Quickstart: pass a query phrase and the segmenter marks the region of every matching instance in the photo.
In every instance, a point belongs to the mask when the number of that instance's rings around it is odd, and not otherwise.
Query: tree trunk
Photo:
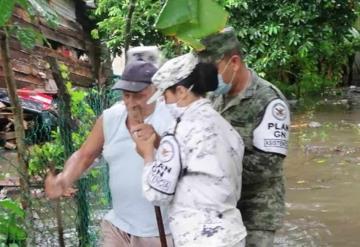
[[[130,0],[128,6],[128,10],[124,32],[125,37],[124,42],[125,55],[126,57],[126,53],[129,48],[131,39],[131,27],[133,14],[135,10],[137,0]]]
[[[17,151],[18,172],[20,177],[21,197],[21,203],[24,210],[26,214],[25,223],[27,226],[27,232],[28,236],[27,240],[27,246],[33,246],[34,237],[34,233],[32,225],[33,219],[32,215],[31,202],[31,195],[28,171],[28,156],[25,141],[25,132],[23,124],[23,113],[20,101],[17,95],[17,88],[12,68],[10,57],[9,35],[7,29],[3,28],[3,33],[0,33],[1,39],[1,52],[3,63],[3,67],[5,75],[5,81],[8,93],[10,100],[12,111],[14,115],[14,122]]]

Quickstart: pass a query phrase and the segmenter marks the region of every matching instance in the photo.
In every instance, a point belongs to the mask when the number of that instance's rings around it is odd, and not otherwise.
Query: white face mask
[[[175,119],[181,116],[184,111],[185,111],[186,107],[179,107],[177,106],[177,102],[173,103],[165,104],[168,109],[170,113]]]
[[[183,107],[178,106],[179,101],[183,100],[181,99],[180,99],[173,103],[166,103],[166,107],[167,107],[170,113],[175,119],[181,117],[184,112],[187,108],[187,106],[183,106]],[[193,85],[186,91],[189,92],[190,92],[193,87]]]

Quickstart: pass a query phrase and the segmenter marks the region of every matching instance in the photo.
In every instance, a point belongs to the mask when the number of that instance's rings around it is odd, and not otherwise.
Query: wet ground
[[[285,172],[287,180],[287,214],[284,227],[279,231],[275,246],[302,246],[306,247],[333,246],[360,247],[360,110],[352,111],[341,109],[334,110],[330,107],[317,112],[309,112],[295,115],[292,122],[293,126],[291,135],[290,150],[285,163]]]

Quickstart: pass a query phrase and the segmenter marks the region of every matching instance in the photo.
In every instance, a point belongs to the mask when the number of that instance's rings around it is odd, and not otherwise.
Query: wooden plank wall
[[[96,44],[90,38],[89,33],[84,31],[82,27],[79,23],[68,17],[59,15],[59,27],[55,30],[49,27],[43,19],[38,19],[32,22],[26,12],[17,6],[12,17],[12,21],[18,25],[26,27],[31,27],[43,33],[46,38],[52,46],[51,49],[48,45],[37,44],[33,50],[26,50],[21,47],[19,42],[13,36],[10,43],[12,64],[18,88],[40,89],[52,93],[56,93],[56,86],[53,80],[49,66],[45,58],[47,56],[57,57],[58,61],[65,63],[68,67],[70,72],[70,80],[76,85],[84,87],[88,87],[95,83],[97,76],[94,69],[99,65],[95,65],[92,52],[96,49]],[[0,88],[5,87],[4,74],[2,67],[1,55],[0,57]],[[58,5],[65,1],[61,0],[52,0],[49,2],[57,2]]]

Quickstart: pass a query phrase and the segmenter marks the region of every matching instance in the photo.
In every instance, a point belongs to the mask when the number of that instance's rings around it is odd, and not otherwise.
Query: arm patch
[[[253,146],[265,152],[287,155],[288,147],[288,143],[290,123],[290,112],[287,105],[282,99],[276,99],[271,101],[266,108],[265,113],[261,122],[253,131]]]
[[[165,135],[161,140],[156,156],[156,160],[152,167],[151,171],[148,178],[148,184],[154,189],[165,194],[170,195],[174,195],[176,187],[182,167],[181,163],[180,150],[179,144],[173,135]]]

